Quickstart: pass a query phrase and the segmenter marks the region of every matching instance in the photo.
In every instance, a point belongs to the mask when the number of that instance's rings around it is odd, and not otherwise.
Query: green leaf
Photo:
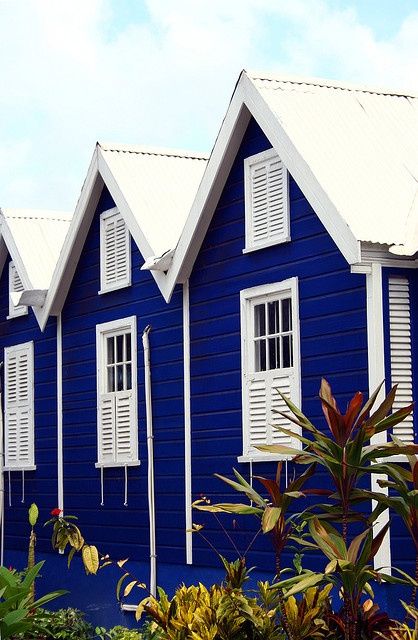
[[[120,601],[120,593],[122,585],[124,581],[130,574],[127,572],[125,573],[124,573],[118,581],[117,583],[116,590],[116,596],[118,601]]]
[[[239,503],[218,503],[220,504],[208,505],[195,505],[194,508],[198,510],[210,512],[215,513],[223,512],[228,513],[234,513],[243,515],[246,514],[261,515],[263,512],[263,510],[257,507],[253,507],[250,505]]]
[[[304,591],[311,587],[316,585],[323,581],[326,575],[321,573],[319,574],[314,574],[310,576],[302,578],[299,582],[289,589],[286,593],[286,597],[288,597]]]
[[[34,503],[32,503],[28,511],[29,522],[32,528],[36,525],[38,519],[39,513],[38,506]]]
[[[273,529],[276,525],[282,514],[282,509],[278,507],[273,507],[267,506],[264,511],[262,519],[262,527],[263,533],[267,533]]]

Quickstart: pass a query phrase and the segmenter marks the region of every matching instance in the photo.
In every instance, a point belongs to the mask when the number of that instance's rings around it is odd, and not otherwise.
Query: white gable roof
[[[124,199],[148,243],[154,256],[175,248],[189,212],[205,168],[208,156],[176,150],[150,148],[141,146],[111,145],[100,143],[100,153],[114,179],[116,189]]]
[[[418,179],[418,97],[390,91],[317,80],[284,79],[255,74],[250,76],[252,82],[311,169],[317,180],[323,187],[354,235],[358,240],[390,245],[406,243],[408,222],[417,195]]]
[[[107,187],[117,207],[124,217],[132,236],[145,260],[153,256],[157,256],[176,247],[183,227],[207,163],[207,156],[190,152],[137,146],[103,144],[97,143],[93,156],[76,208],[71,226],[63,248],[43,310],[43,326],[50,314],[59,314],[64,302],[104,185]],[[162,291],[165,286],[166,276],[163,272],[151,271],[153,276]]]
[[[392,245],[392,250],[413,255],[418,249],[418,97],[411,95],[314,79],[304,79],[242,72],[231,101],[170,269],[165,296],[169,298],[176,282],[185,280],[188,276],[209,224],[251,115],[255,118],[304,193],[306,197],[349,263],[354,264],[360,260],[360,242],[369,242]]]

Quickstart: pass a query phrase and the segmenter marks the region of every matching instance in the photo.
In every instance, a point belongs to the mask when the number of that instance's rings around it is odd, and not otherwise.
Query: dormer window
[[[102,213],[100,219],[100,251],[101,293],[112,291],[131,285],[131,261],[130,234],[124,219],[116,207]]]
[[[27,315],[29,309],[23,305],[14,306],[11,294],[14,293],[19,293],[23,291],[24,287],[20,277],[13,261],[9,261],[9,312],[8,319],[17,317]]]
[[[245,210],[246,232],[246,245],[244,251],[252,251],[290,240],[288,192],[288,176],[287,171],[274,149],[271,149],[247,158],[244,162],[245,178]]]

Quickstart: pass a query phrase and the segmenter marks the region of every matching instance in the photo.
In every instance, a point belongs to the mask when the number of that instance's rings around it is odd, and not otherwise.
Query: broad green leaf
[[[276,525],[282,514],[282,509],[278,507],[274,507],[266,506],[263,514],[262,521],[262,527],[263,533],[267,533],[273,529]]]
[[[29,522],[32,528],[36,525],[38,519],[39,513],[38,506],[34,503],[32,503],[28,511]]]

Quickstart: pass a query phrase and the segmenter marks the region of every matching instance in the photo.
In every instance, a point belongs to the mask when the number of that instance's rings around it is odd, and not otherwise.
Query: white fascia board
[[[7,247],[2,234],[2,228],[0,223],[0,277],[1,277],[6,260],[7,259],[8,251]]]
[[[63,245],[58,262],[54,271],[50,287],[47,294],[44,306],[40,311],[40,327],[43,332],[50,315],[59,315],[64,303],[82,251],[83,246],[103,188],[103,182],[98,172],[97,153],[97,146],[96,146],[72,221]]]
[[[174,255],[172,264],[168,272],[166,286],[164,293],[169,300],[177,282],[185,282],[190,274],[195,260],[202,244],[223,189],[251,116],[244,103],[244,95],[242,89],[242,74],[236,89],[218,135],[207,166]]]
[[[241,75],[219,133],[197,194],[175,253],[172,265],[168,273],[164,295],[169,299],[177,282],[183,282],[188,278],[206,233],[231,167],[251,116],[256,120],[294,178],[317,215],[349,264],[359,263],[360,259],[360,244],[314,176],[311,170],[286,133],[277,118],[250,79],[243,73]]]
[[[135,217],[106,160],[99,146],[98,151],[98,170],[118,209],[122,215],[135,242],[145,262],[149,258],[155,255],[155,253],[149,244],[140,227]],[[168,301],[164,294],[166,281],[167,277],[164,273],[156,271],[150,271],[165,300]]]
[[[244,81],[245,102],[248,108],[277,152],[286,167],[304,194],[309,203],[343,255],[349,264],[360,262],[360,244],[328,196],[319,183],[308,164],[293,143],[280,123],[251,80],[246,75]]]

